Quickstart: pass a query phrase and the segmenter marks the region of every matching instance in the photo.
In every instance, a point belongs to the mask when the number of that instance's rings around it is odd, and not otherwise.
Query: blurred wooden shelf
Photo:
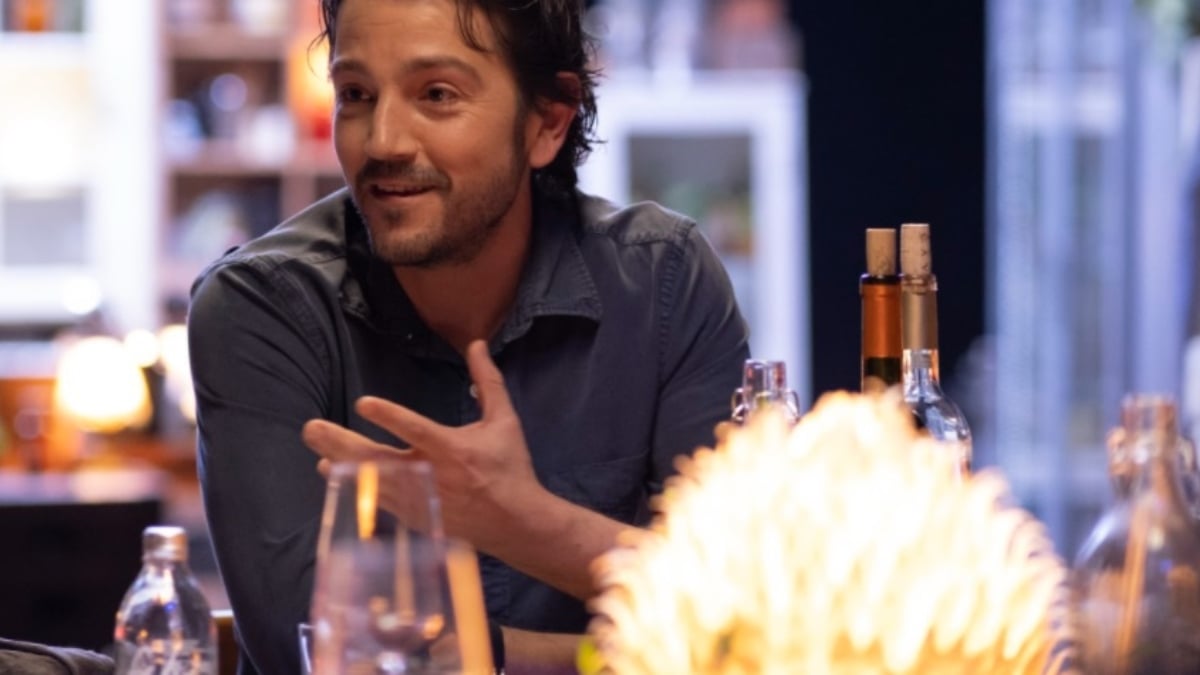
[[[341,172],[331,145],[328,141],[301,142],[287,157],[264,157],[256,154],[245,144],[234,141],[203,141],[195,151],[186,155],[170,158],[170,169],[174,174],[184,176],[229,176],[240,177],[273,176],[284,174],[314,176],[338,176]]]
[[[342,184],[341,172],[329,139],[309,138],[312,131],[308,119],[299,119],[292,87],[299,86],[293,60],[319,30],[316,8],[283,2],[279,6],[287,15],[272,16],[269,23],[245,19],[231,0],[212,0],[202,20],[182,21],[166,12],[160,13],[158,46],[161,53],[164,77],[159,90],[163,179],[158,246],[158,297],[166,316],[188,299],[188,290],[198,271],[239,239],[227,234],[241,232],[247,237],[260,235]],[[211,87],[218,77],[229,74],[241,81],[229,91],[228,111],[216,110]],[[329,118],[317,112],[322,122]]]
[[[169,31],[166,38],[168,57],[178,60],[213,61],[255,60],[262,61],[273,61],[281,59],[287,48],[287,36],[279,34],[261,34],[248,32],[233,23],[225,24],[217,23],[194,29]]]
[[[0,31],[0,66],[6,67],[69,68],[81,68],[87,66],[87,42],[83,33],[67,32],[47,32],[41,33]]]

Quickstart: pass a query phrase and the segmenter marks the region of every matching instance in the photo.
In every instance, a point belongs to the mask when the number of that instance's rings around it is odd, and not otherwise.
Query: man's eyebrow
[[[423,71],[441,69],[451,69],[461,72],[476,82],[482,82],[482,77],[477,69],[468,62],[453,56],[431,56],[415,58],[404,63],[402,70],[407,74]],[[331,63],[329,69],[329,77],[333,77],[345,73],[362,75],[369,72],[364,63],[355,59],[335,58]]]
[[[366,74],[366,67],[360,62],[352,59],[336,58],[329,64],[329,74],[330,78],[346,73],[353,74]]]
[[[466,61],[453,56],[431,56],[427,57],[419,57],[406,62],[403,69],[409,73],[431,70],[448,69],[459,71],[477,82],[481,82],[482,78],[477,69]]]

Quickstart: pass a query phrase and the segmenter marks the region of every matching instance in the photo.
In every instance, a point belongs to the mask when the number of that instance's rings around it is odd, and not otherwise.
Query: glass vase
[[[1200,535],[1181,490],[1181,453],[1185,446],[1179,435],[1176,406],[1170,398],[1152,395],[1132,395],[1122,403],[1122,423],[1109,437],[1109,469],[1116,500],[1102,515],[1080,549],[1074,566],[1072,582],[1077,635],[1085,673],[1099,675],[1200,673]]]

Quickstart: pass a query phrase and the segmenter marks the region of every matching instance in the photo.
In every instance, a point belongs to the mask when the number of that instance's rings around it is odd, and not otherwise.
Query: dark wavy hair
[[[453,0],[457,3],[459,30],[466,44],[480,51],[487,49],[471,22],[473,9],[479,9],[488,20],[497,39],[500,51],[514,72],[524,105],[533,106],[538,99],[576,105],[576,115],[569,128],[563,146],[548,165],[534,172],[534,178],[542,189],[560,195],[569,194],[576,186],[578,178],[576,169],[586,158],[597,141],[595,134],[596,108],[595,87],[599,72],[593,65],[595,42],[582,25],[583,0]],[[322,26],[315,42],[326,41],[332,55],[335,41],[338,11],[344,0],[319,0]],[[575,74],[579,81],[579,88],[565,87],[557,75],[562,72]]]

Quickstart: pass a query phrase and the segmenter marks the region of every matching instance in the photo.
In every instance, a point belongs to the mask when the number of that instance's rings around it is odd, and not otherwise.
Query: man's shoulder
[[[604,239],[622,246],[638,246],[652,244],[666,244],[683,247],[696,233],[697,226],[693,219],[651,201],[643,201],[624,206],[620,206],[604,198],[580,193],[579,206],[583,234]]]
[[[344,257],[346,252],[346,211],[349,198],[346,189],[337,191],[314,203],[269,231],[227,252],[223,258],[231,261],[267,257],[281,257],[301,259],[311,262],[320,262],[331,258]]]

